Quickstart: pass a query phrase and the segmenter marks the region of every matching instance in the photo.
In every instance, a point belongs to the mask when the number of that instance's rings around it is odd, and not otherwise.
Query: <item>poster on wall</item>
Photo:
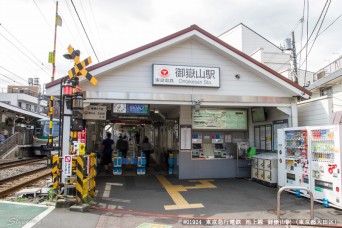
[[[193,110],[192,113],[192,128],[195,129],[206,129],[204,130],[211,129],[216,130],[220,129],[229,130],[247,130],[247,110],[239,110],[217,109],[200,109],[199,111]]]
[[[266,149],[267,151],[271,151],[272,149],[272,125],[266,125],[265,139],[266,143]]]
[[[279,120],[273,121],[273,150],[278,150],[278,144],[277,140],[278,142],[277,130],[280,129],[287,128],[288,126],[288,120],[286,119],[282,120]]]
[[[257,125],[254,129],[254,138],[255,146],[257,150],[260,150],[260,127],[258,126]]]
[[[270,124],[266,125],[259,125],[254,127],[254,136],[255,146],[257,150],[266,151],[271,151],[272,149],[273,142],[272,139],[272,125]]]
[[[259,126],[260,128],[260,150],[266,150],[266,126],[264,125]]]
[[[183,150],[190,150],[192,149],[191,144],[191,125],[181,125],[180,128],[180,149]]]

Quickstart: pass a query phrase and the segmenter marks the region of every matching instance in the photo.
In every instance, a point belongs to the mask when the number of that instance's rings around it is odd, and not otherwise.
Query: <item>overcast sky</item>
[[[273,43],[278,46],[295,31],[297,52],[306,40],[306,25],[309,25],[308,35],[310,35],[327,0],[310,0],[307,21],[307,3],[304,15],[304,23],[298,23],[303,16],[304,0],[170,0],[59,0],[59,14],[63,20],[62,27],[57,27],[56,64],[55,80],[66,75],[68,70],[73,66],[73,62],[63,58],[70,43],[75,49],[81,50],[81,59],[91,56],[94,64],[156,40],[171,34],[195,24],[212,34],[218,36],[238,24],[243,23]],[[40,78],[41,84],[51,82],[52,66],[48,62],[48,52],[53,51],[54,37],[54,22],[56,6],[56,0],[0,0],[0,87],[5,88],[8,84],[27,85],[27,77]],[[315,72],[342,55],[342,49],[341,45],[342,35],[342,5],[342,0],[332,0],[320,30],[321,34],[315,42],[311,41],[309,47],[313,44],[308,60],[308,70]],[[72,3],[74,4],[84,26],[95,52],[93,51],[80,23]],[[298,58],[303,62],[305,55]],[[317,35],[314,31],[311,40]],[[319,22],[315,31],[321,26]],[[305,68],[305,63],[301,68]]]

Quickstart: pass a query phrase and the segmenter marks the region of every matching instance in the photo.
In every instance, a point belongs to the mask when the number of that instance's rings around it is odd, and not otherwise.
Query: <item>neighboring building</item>
[[[342,57],[329,64],[315,73],[298,69],[298,84],[305,87],[313,93],[309,100],[305,100],[305,97],[301,97],[298,104],[298,126],[305,126],[337,124],[341,123],[342,107],[342,80],[341,73]],[[291,44],[287,44],[285,48],[278,47],[248,27],[241,23],[219,36],[219,38],[260,62],[281,74],[290,80],[294,80],[292,70]]]
[[[218,37],[221,39],[244,53],[248,55],[284,76],[290,80],[294,81],[292,70],[291,58],[291,44],[287,44],[284,48],[277,46],[242,23],[227,31]],[[313,82],[313,72],[306,72],[302,70],[298,69],[298,84],[302,86],[306,86]]]
[[[342,114],[342,71],[341,66],[342,58],[340,58],[320,70],[314,74],[314,82],[306,88],[313,93],[309,100],[302,101],[298,103],[299,121],[299,126],[312,126],[338,124],[342,124],[341,118]]]
[[[45,100],[41,99],[42,97],[40,93],[40,86],[38,85],[21,86],[13,85],[8,85],[7,89],[7,93],[1,93],[0,98],[0,129],[5,129],[11,133],[9,134],[13,134],[18,128],[25,129],[32,126],[32,122],[33,120],[46,117],[45,111],[47,106],[47,102]]]
[[[0,97],[0,101],[7,104],[11,105],[16,106],[22,109],[37,113],[42,113],[47,105],[47,102],[41,99],[38,99],[41,97],[40,90],[40,86],[24,86],[8,85],[7,92],[8,93],[2,93]]]

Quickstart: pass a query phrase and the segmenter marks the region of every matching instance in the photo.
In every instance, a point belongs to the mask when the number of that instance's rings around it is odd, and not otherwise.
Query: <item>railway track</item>
[[[1,180],[0,185],[0,198],[2,198],[8,196],[24,187],[25,187],[44,178],[48,177],[51,173],[51,169],[49,168],[43,167],[45,168],[41,168],[24,173]]]
[[[1,163],[0,164],[0,170],[6,169],[19,166],[35,163],[45,161],[48,159],[46,158],[39,159],[35,158],[34,159],[30,159],[20,160],[12,161]]]
[[[38,181],[51,175],[51,168],[48,168],[46,164],[46,158],[40,159],[36,159],[15,160],[17,161],[4,162],[0,164],[0,198],[6,197],[25,187],[30,185],[33,183]]]

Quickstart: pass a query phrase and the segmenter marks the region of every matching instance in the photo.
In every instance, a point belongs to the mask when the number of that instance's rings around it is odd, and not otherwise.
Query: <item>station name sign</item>
[[[118,103],[114,103],[113,106],[113,113],[116,114],[132,114],[145,115],[149,115],[149,105],[145,104],[134,104]]]
[[[211,87],[220,88],[220,69],[217,67],[192,66],[171,65],[167,65],[153,64],[153,85],[181,86],[202,87]]]

